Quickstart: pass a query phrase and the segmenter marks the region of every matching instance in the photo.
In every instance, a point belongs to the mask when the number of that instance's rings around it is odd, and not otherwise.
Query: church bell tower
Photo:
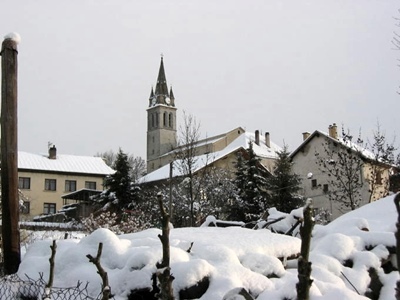
[[[176,148],[177,142],[176,117],[176,111],[174,95],[173,96],[172,86],[168,92],[163,60],[162,56],[155,90],[151,89],[149,100],[149,106],[147,110],[147,173],[151,172],[159,168],[164,165],[160,157],[165,154]]]

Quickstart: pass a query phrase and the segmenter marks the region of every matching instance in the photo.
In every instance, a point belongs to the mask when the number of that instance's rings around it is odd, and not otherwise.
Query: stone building
[[[163,58],[161,60],[155,90],[151,89],[147,111],[147,174],[141,181],[155,181],[167,179],[169,175],[169,163],[179,164],[178,153],[184,149],[187,145],[177,146],[177,123],[176,112],[177,110],[172,88],[168,90]],[[282,150],[279,146],[272,142],[270,136],[269,132],[261,133],[258,129],[254,132],[247,132],[240,126],[225,133],[199,140],[193,145],[197,158],[196,173],[206,166],[211,165],[228,170],[233,171],[235,161],[237,152],[248,148],[251,141],[253,144],[253,149],[257,155],[261,160],[262,165],[272,174],[277,155],[276,152]],[[174,177],[182,175],[175,169]]]
[[[361,201],[360,206],[381,198],[386,195],[389,189],[389,175],[393,166],[376,161],[372,153],[356,143],[344,140],[338,133],[337,124],[329,125],[328,133],[317,130],[311,134],[307,132],[303,133],[303,141],[301,145],[291,153],[291,158],[293,162],[293,172],[300,175],[302,182],[301,186],[305,197],[313,199],[314,209],[325,209],[331,213],[331,219],[335,219],[350,209],[344,209],[336,202],[330,200],[329,195],[334,189],[330,184],[332,181],[332,176],[318,165],[318,159],[316,155],[323,158],[327,155],[324,150],[328,148],[330,153],[333,153],[333,157],[325,157],[334,163],[337,158],[337,153],[348,151],[355,152],[359,155],[361,162],[359,170],[359,178],[362,185],[360,189],[361,197]],[[375,176],[372,175],[372,170],[374,170]]]

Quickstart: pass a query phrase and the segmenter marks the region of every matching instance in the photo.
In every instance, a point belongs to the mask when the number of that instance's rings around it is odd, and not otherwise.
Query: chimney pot
[[[302,133],[303,137],[303,141],[304,141],[310,136],[310,132],[304,132]]]
[[[266,146],[270,148],[271,147],[270,140],[270,134],[271,133],[267,132],[265,134],[265,142]]]
[[[329,125],[328,129],[329,133],[329,135],[331,138],[338,139],[338,136],[337,127],[336,123],[331,124],[333,125]]]
[[[260,137],[259,130],[256,130],[255,133],[255,141],[256,145],[260,145]]]
[[[53,146],[49,148],[49,159],[56,159],[57,155],[57,150],[54,144]]]

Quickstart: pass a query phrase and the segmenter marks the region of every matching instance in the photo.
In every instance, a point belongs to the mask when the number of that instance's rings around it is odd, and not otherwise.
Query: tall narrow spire
[[[160,96],[169,97],[168,89],[167,84],[165,73],[163,60],[163,56],[161,56],[161,60],[157,82],[155,90],[155,94],[157,97]]]

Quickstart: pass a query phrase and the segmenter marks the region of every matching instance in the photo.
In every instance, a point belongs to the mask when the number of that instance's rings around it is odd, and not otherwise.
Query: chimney
[[[270,148],[271,147],[270,142],[270,134],[271,133],[267,132],[265,134],[265,142],[266,146]]]
[[[256,145],[260,145],[260,137],[259,130],[256,130],[255,133],[255,143]]]
[[[310,136],[310,132],[304,132],[302,133],[303,137],[303,141],[304,141]]]
[[[336,123],[333,123],[333,125],[329,125],[328,129],[329,131],[329,135],[331,138],[338,139],[338,136],[337,127]]]
[[[57,154],[57,150],[54,144],[53,146],[49,148],[49,159],[56,159]]]

